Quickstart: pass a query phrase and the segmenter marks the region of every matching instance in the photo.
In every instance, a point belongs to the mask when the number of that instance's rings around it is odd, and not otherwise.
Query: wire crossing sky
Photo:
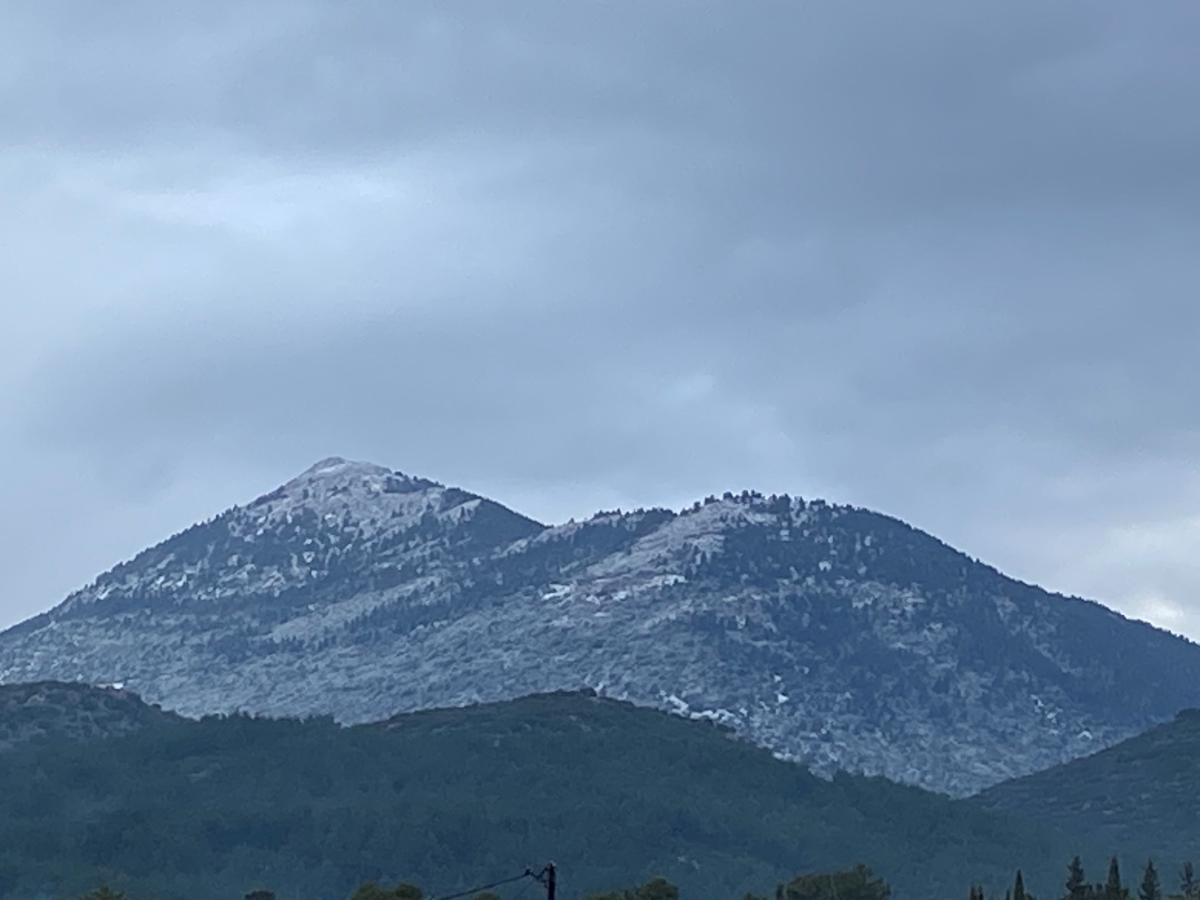
[[[327,455],[365,459],[482,493],[549,523],[617,506],[672,505],[744,488],[852,503],[891,513],[1012,574],[1200,638],[1200,298],[1200,6],[1189,0],[1050,2],[635,3],[104,3],[0,4],[0,569],[0,626],[46,609],[114,563],[198,520],[261,494]]]

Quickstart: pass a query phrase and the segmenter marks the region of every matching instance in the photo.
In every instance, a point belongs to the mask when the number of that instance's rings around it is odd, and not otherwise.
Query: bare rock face
[[[187,715],[240,710],[277,715],[331,714],[345,723],[382,719],[399,712],[580,688],[726,723],[753,740],[826,774],[842,767],[961,795],[1095,751],[1200,703],[1200,646],[1087,601],[1055,595],[1011,579],[895,519],[860,509],[751,493],[709,499],[679,513],[661,509],[599,513],[588,521],[549,528],[476,495],[376,466],[335,459],[323,461],[272,493],[189,529],[106,573],[54,609],[0,634],[0,683],[52,679],[126,683],[147,699]]]

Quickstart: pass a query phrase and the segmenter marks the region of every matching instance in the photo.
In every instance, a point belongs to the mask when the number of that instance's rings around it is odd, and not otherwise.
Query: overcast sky
[[[708,494],[747,488],[857,504],[896,515],[1015,575],[1200,639],[1200,23],[1196,0],[704,3],[660,2],[62,3],[0,2],[0,627],[49,607],[108,567],[195,521],[269,490],[325,455],[365,459],[481,492],[548,523],[616,506],[683,505]]]

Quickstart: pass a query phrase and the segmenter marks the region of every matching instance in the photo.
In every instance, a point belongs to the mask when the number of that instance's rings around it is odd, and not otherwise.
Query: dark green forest
[[[970,884],[1000,898],[1019,867],[1032,895],[1054,897],[1065,860],[1080,852],[1090,866],[1106,865],[1109,848],[1086,846],[1045,824],[879,779],[841,775],[827,782],[717,727],[583,693],[561,693],[473,707],[412,713],[383,723],[345,728],[328,719],[274,720],[237,715],[196,720],[148,716],[136,731],[88,739],[26,724],[27,737],[0,755],[0,897],[76,897],[100,884],[134,898],[227,898],[267,889],[284,898],[345,898],[364,884],[421,884],[434,898],[471,888],[513,869],[552,858],[561,866],[560,897],[572,899],[662,877],[696,900],[770,895],[802,872],[845,870],[867,863],[897,899],[965,896]]]
[[[1200,710],[1183,710],[1173,720],[1098,753],[1018,779],[1007,781],[982,792],[976,799],[985,808],[1027,815],[1098,845],[1123,849],[1141,860],[1154,855],[1161,859],[1200,859]]]

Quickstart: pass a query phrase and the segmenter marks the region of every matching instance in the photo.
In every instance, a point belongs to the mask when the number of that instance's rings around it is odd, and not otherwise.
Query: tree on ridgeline
[[[635,900],[679,900],[680,893],[678,888],[664,878],[655,878],[648,882],[639,889]]]
[[[1107,879],[1101,893],[1102,900],[1130,900],[1129,891],[1122,884],[1117,856],[1113,856],[1110,861]]]
[[[640,887],[632,889],[616,890],[590,895],[584,900],[679,900],[679,889],[675,885],[663,878],[659,877],[650,880]]]
[[[968,900],[986,900],[982,886],[972,884],[969,889]]]
[[[890,888],[884,880],[874,875],[868,867],[860,864],[849,870],[801,875],[776,889],[776,900],[889,900],[891,892]]]
[[[1068,877],[1065,884],[1066,892],[1063,900],[1090,900],[1095,892],[1092,886],[1087,881],[1080,856],[1076,855],[1071,861],[1068,867]]]
[[[122,892],[112,890],[106,884],[101,886],[83,895],[79,900],[126,900],[126,895]]]
[[[361,884],[352,895],[351,900],[423,900],[423,892],[417,886],[403,882],[399,883],[394,888],[388,889],[372,881]]]
[[[1149,860],[1145,868],[1143,878],[1138,891],[1139,900],[1162,900],[1162,893],[1160,880],[1152,860]]]
[[[1013,900],[1036,900],[1033,896],[1027,893],[1024,884],[1023,875],[1022,871],[1018,869],[1016,873],[1014,884],[1011,894]]]

